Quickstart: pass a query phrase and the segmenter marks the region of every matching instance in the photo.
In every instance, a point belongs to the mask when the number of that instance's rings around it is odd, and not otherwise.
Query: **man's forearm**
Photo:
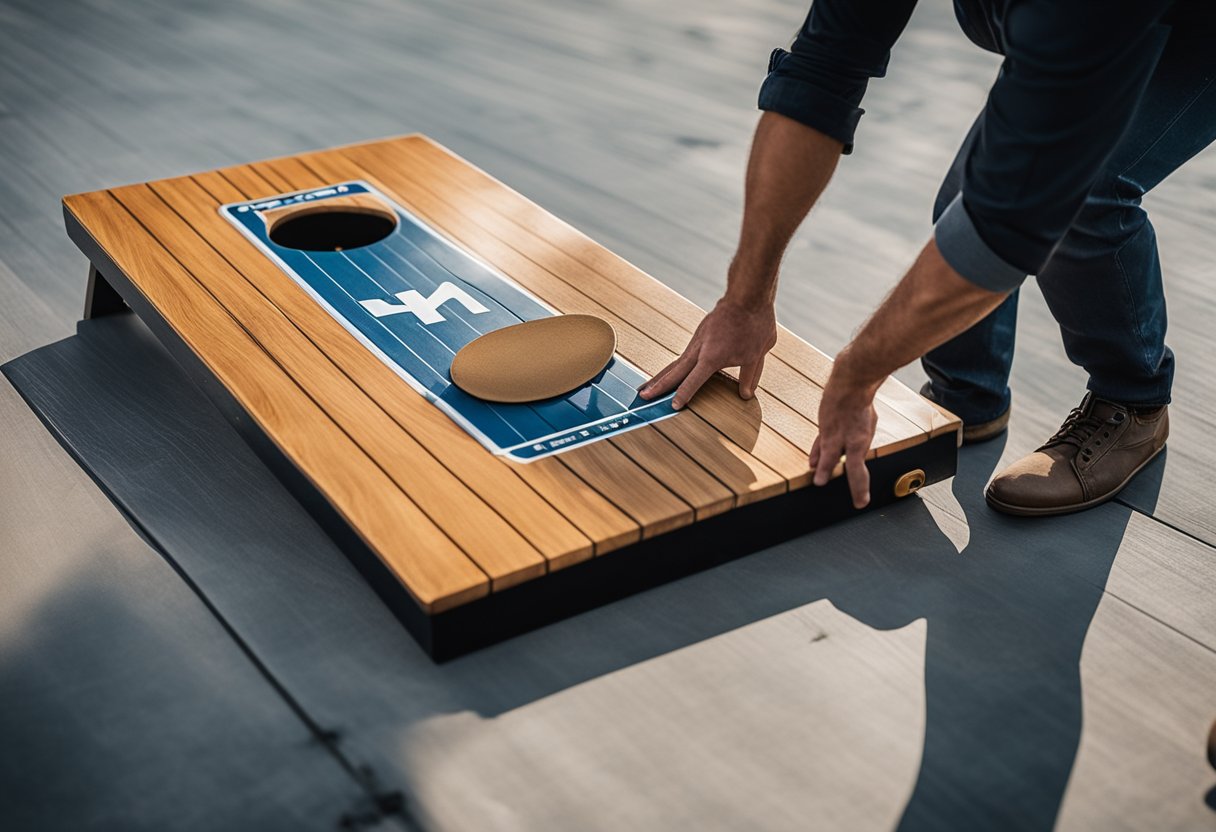
[[[745,306],[771,304],[775,296],[779,265],[790,239],[831,178],[843,148],[841,143],[812,128],[776,113],[765,112],[758,124],[747,168],[744,213],[739,244],[728,274],[726,301]]]
[[[1000,304],[1007,295],[978,287],[955,272],[938,252],[935,242],[931,238],[913,266],[837,358],[833,373],[852,390],[868,399],[889,374],[920,357],[976,323]]]
[[[931,238],[914,265],[837,358],[821,398],[818,414],[819,434],[810,452],[810,464],[814,471],[814,485],[824,486],[838,469],[838,460],[843,459],[855,508],[863,508],[870,502],[870,477],[864,461],[871,446],[878,421],[872,402],[882,382],[890,373],[968,328],[998,306],[1007,294],[984,290],[962,277],[947,264]]]

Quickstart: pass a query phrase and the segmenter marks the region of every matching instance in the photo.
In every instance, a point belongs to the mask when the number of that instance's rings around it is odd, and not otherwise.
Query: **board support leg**
[[[125,301],[93,264],[90,263],[83,318],[87,320],[102,317],[120,312],[127,308]]]

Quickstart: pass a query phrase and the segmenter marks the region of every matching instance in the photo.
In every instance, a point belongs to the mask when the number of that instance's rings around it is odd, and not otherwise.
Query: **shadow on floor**
[[[57,591],[43,603],[21,611],[21,622],[0,641],[0,735],[5,739],[0,758],[0,826],[7,830],[99,830],[334,829],[342,816],[361,816],[370,802],[319,742],[311,741],[305,727],[181,585],[160,587],[145,571],[102,544],[84,554],[80,570],[59,576]],[[170,609],[175,595],[185,605]]]
[[[3,371],[60,439],[140,529],[195,585],[265,666],[305,709],[380,766],[401,765],[392,749],[377,748],[377,736],[441,713],[468,709],[486,716],[501,714],[576,685],[824,598],[875,629],[900,628],[922,617],[928,621],[925,672],[927,719],[922,766],[899,828],[1051,829],[1072,768],[1082,725],[1079,655],[1132,510],[1115,503],[1072,517],[1027,521],[1000,516],[984,507],[981,492],[1003,450],[1001,440],[964,451],[953,491],[963,515],[952,522],[970,538],[960,552],[922,501],[915,498],[439,666],[430,663],[335,548],[132,316],[82,322],[77,335],[6,364]],[[1156,494],[1164,458],[1142,473],[1138,494]],[[380,772],[381,780],[394,781],[398,772]]]

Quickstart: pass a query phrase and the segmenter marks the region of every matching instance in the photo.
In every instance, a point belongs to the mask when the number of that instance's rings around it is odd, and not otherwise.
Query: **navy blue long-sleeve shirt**
[[[977,285],[996,291],[1009,291],[1042,268],[1075,217],[1130,120],[1169,37],[1168,15],[1191,4],[1182,0],[955,0],[956,16],[968,37],[982,47],[1005,56],[966,158],[961,193],[938,220],[934,234],[943,257],[955,270]],[[816,0],[790,49],[774,51],[759,100],[760,108],[790,117],[843,142],[850,153],[868,79],[885,75],[891,49],[907,23],[917,0]]]

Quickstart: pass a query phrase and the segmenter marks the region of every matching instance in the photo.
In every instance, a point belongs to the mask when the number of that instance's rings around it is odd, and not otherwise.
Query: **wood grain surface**
[[[716,379],[668,424],[647,426],[561,454],[543,463],[569,486],[598,494],[602,505],[548,501],[538,479],[522,473],[533,465],[497,459],[406,386],[217,213],[218,206],[238,198],[252,199],[364,177],[454,242],[497,268],[561,312],[597,315],[617,331],[618,352],[647,373],[657,373],[681,352],[702,312],[693,304],[426,137],[408,136],[64,198],[66,206],[172,327],[405,584],[424,609],[435,613],[610,550],[625,540],[649,537],[809,483],[807,456],[817,434],[814,419],[831,361],[787,331],[752,401],[740,400],[726,376]],[[958,425],[893,381],[876,405],[881,416],[871,455],[894,453]],[[606,502],[627,528],[606,528],[594,517]]]

